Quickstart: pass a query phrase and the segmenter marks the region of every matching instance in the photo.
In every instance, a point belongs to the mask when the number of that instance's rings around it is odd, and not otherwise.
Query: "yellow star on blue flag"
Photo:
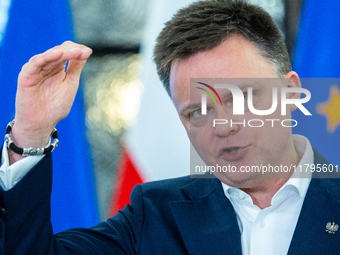
[[[329,98],[326,102],[320,103],[316,105],[316,111],[317,113],[326,117],[327,121],[327,129],[329,133],[332,133],[339,127],[340,123],[340,91],[337,85],[332,85],[330,88]]]

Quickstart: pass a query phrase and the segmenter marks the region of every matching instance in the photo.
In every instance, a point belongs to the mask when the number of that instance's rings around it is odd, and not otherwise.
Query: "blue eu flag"
[[[339,156],[340,150],[339,144],[340,140],[340,79],[335,79],[340,77],[340,52],[339,48],[340,36],[340,1],[303,0],[303,4],[293,58],[293,68],[302,78],[315,78],[313,79],[302,79],[302,85],[311,92],[311,100],[305,107],[312,113],[312,117],[303,116],[299,113],[293,112],[293,116],[298,121],[298,125],[293,129],[293,133],[298,133],[308,137],[312,145],[334,165],[340,164]]]

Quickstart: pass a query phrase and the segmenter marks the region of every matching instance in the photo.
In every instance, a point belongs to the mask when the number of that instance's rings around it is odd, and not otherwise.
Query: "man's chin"
[[[248,187],[249,185],[255,181],[260,178],[259,173],[246,173],[237,172],[233,173],[214,173],[215,177],[219,179],[222,182],[228,185],[233,187],[244,188]]]

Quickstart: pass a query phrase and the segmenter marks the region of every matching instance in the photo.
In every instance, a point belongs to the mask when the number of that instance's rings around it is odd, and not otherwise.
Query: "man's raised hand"
[[[15,144],[19,147],[46,147],[51,133],[58,122],[67,116],[71,108],[79,86],[79,80],[81,71],[87,60],[93,51],[85,46],[68,41],[41,54],[33,56],[23,67],[19,75],[16,99],[15,123],[12,130],[12,138]],[[10,153],[10,163],[13,163],[22,157]],[[67,61],[69,61],[66,72],[65,70]]]

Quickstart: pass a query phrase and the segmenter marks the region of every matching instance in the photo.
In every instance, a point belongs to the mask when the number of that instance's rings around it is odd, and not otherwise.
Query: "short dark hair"
[[[155,45],[153,58],[156,64],[158,75],[170,97],[171,97],[169,79],[172,60],[188,58],[196,53],[214,48],[227,39],[233,34],[240,34],[257,46],[261,54],[273,65],[278,76],[282,76],[291,71],[291,64],[285,43],[280,31],[274,23],[271,17],[266,11],[259,7],[240,0],[209,0],[195,2],[177,12],[172,19],[165,23],[165,26],[158,37]]]

